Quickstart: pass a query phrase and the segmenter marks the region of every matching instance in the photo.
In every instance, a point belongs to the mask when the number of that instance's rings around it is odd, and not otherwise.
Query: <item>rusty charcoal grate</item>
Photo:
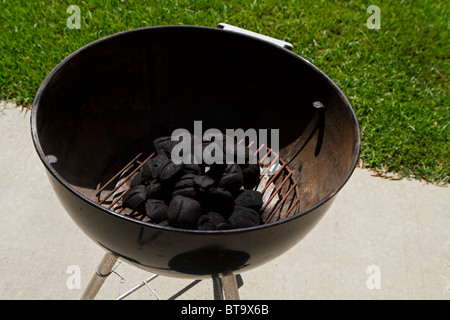
[[[266,148],[267,152],[262,158],[258,155],[265,145],[261,145],[256,151],[254,155],[259,157],[260,173],[260,179],[254,190],[260,191],[263,197],[263,205],[260,211],[261,217],[264,224],[284,219],[298,212],[300,208],[299,193],[299,189],[293,174],[286,162],[277,154],[269,148]],[[156,154],[145,155],[143,152],[137,155],[109,180],[103,184],[99,182],[96,189],[95,196],[95,202],[112,211],[118,213],[146,222],[150,219],[144,214],[122,206],[122,198],[130,189],[129,185],[135,175],[144,164]],[[269,156],[274,156],[270,163],[264,163]],[[251,143],[246,147],[248,148],[253,144]]]

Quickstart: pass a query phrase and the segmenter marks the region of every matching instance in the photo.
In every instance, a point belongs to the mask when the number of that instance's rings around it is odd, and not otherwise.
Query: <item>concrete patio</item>
[[[331,208],[315,229],[301,242],[285,254],[261,267],[241,274],[244,283],[239,292],[242,299],[450,299],[450,189],[420,182],[407,180],[393,181],[373,176],[370,171],[357,168],[349,181],[338,195]],[[22,111],[13,105],[1,102],[0,110],[0,299],[79,299],[102,257],[105,251],[88,238],[75,224],[65,212],[51,188],[46,172],[34,149],[29,128],[30,112]],[[148,284],[160,299],[213,299],[212,280],[175,279],[160,276]],[[124,280],[115,274],[108,276],[96,299],[114,299],[150,276],[149,273],[123,262],[115,270]],[[156,299],[155,294],[145,286],[126,299]]]

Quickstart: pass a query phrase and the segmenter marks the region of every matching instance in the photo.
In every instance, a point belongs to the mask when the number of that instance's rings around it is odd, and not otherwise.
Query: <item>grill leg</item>
[[[215,276],[214,275],[213,280],[214,296],[215,300],[240,300],[239,295],[237,282],[236,277],[233,272],[227,272],[229,273],[222,274],[221,277]]]
[[[118,257],[111,253],[107,252],[104,256],[97,269],[90,281],[81,298],[81,300],[93,300],[99,291],[107,277],[110,275],[114,266],[117,261]]]
[[[213,292],[214,300],[224,300],[223,291],[222,282],[219,276],[215,275],[213,277]]]
[[[236,277],[233,272],[229,272],[227,273],[222,275],[222,284],[224,296],[225,300],[240,300],[239,296],[238,287],[236,279]]]

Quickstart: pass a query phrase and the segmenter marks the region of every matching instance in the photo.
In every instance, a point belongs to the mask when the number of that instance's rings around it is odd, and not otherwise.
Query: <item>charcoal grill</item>
[[[311,231],[328,209],[336,195],[350,177],[358,160],[360,148],[360,131],[354,111],[345,96],[329,77],[309,62],[292,52],[289,44],[221,24],[216,28],[189,26],[162,26],[125,31],[93,42],[74,52],[56,66],[44,80],[36,95],[31,114],[31,131],[36,150],[46,169],[52,186],[65,209],[78,226],[94,241],[107,251],[84,297],[94,297],[105,276],[109,274],[117,258],[159,275],[198,279],[212,276],[223,280],[226,287],[236,288],[234,275],[266,263],[287,251]],[[204,128],[216,128],[224,132],[229,128],[280,129],[277,167],[261,164],[261,179],[258,189],[267,194],[263,211],[264,225],[240,229],[204,231],[180,229],[148,223],[145,218],[120,206],[121,196],[127,189],[129,181],[143,163],[153,156],[152,139],[171,134],[175,129],[186,128],[191,131],[196,120],[202,120]]]

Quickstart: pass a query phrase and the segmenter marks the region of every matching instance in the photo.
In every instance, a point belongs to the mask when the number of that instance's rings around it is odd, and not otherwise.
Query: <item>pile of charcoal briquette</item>
[[[199,164],[176,164],[171,161],[171,151],[178,142],[173,142],[170,137],[161,137],[153,141],[156,152],[141,168],[131,182],[130,189],[124,196],[122,200],[122,205],[147,216],[150,223],[184,229],[219,230],[242,228],[256,226],[262,223],[259,211],[263,204],[261,192],[252,189],[259,183],[260,169],[259,164],[248,164],[249,156],[247,147],[244,163],[221,164],[215,163],[211,165]],[[235,152],[242,149],[236,144]]]

